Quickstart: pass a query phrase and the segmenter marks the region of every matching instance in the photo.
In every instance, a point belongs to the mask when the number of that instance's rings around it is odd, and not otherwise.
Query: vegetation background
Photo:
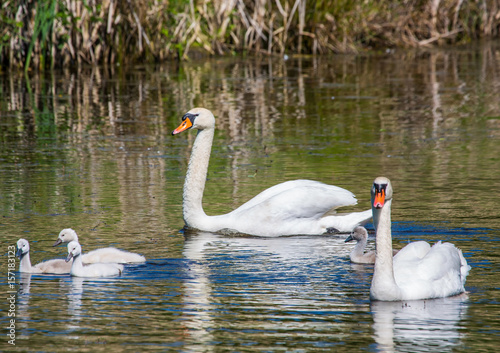
[[[95,64],[125,64],[133,62],[158,62],[174,58],[186,59],[194,55],[220,55],[240,53],[266,55],[341,53],[358,52],[367,49],[437,45],[466,42],[480,38],[498,38],[500,26],[500,0],[357,0],[143,0],[3,0],[0,6],[0,68],[40,69],[70,65]]]

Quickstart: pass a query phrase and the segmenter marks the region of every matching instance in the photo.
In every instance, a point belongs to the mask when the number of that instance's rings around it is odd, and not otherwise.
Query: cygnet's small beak
[[[354,240],[352,236],[353,235],[349,235],[345,240],[345,242],[349,242],[353,240]]]
[[[62,243],[62,241],[59,237],[54,244],[52,246],[54,247]]]
[[[17,253],[16,251],[16,256],[20,258],[21,258],[22,254],[22,248],[18,248]]]
[[[65,261],[68,262],[73,258],[73,254],[71,253],[69,253]]]

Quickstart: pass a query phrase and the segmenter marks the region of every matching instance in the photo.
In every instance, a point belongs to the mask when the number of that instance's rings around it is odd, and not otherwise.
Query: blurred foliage
[[[336,0],[255,0],[151,0],[147,1],[117,0],[14,0],[4,2],[0,8],[0,68],[17,67],[27,70],[87,64],[124,64],[132,62],[157,62],[169,59],[185,59],[195,55],[222,55],[242,52],[267,55],[341,53],[357,52],[364,49],[396,47],[413,47],[464,42],[483,37],[498,37],[500,25],[500,8],[497,0],[468,1],[458,0],[414,0],[380,1],[370,0],[358,1]]]

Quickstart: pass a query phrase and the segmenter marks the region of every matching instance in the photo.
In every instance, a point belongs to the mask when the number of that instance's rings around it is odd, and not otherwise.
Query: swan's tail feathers
[[[466,278],[468,274],[471,269],[471,268],[470,264],[469,266],[465,258],[462,253],[462,250],[458,249],[456,250],[458,250],[461,262],[461,267],[460,269],[462,284],[466,285],[465,284]]]

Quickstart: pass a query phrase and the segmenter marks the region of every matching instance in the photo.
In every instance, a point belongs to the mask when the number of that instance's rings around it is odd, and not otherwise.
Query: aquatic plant
[[[19,67],[27,70],[58,66],[92,64],[124,64],[130,62],[156,62],[174,58],[185,59],[198,53],[205,55],[220,55],[234,53],[273,54],[314,54],[355,52],[369,48],[424,46],[468,41],[482,37],[498,37],[500,26],[500,6],[496,0],[469,1],[457,0],[400,0],[396,1],[300,0],[152,0],[148,1],[114,0],[13,0],[4,2],[0,8],[0,67]]]

